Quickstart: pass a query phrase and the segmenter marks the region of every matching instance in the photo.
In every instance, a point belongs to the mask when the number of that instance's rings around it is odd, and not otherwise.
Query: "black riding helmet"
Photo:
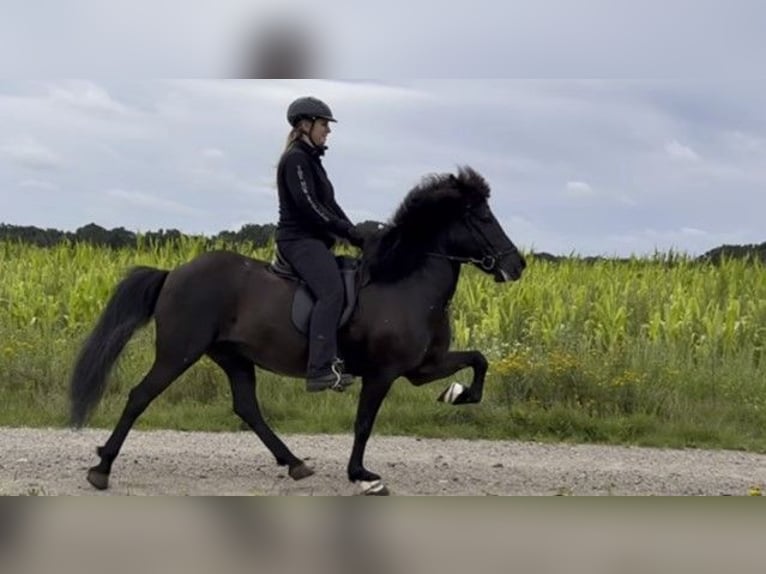
[[[334,122],[338,122],[333,116],[329,106],[320,100],[314,97],[309,96],[299,98],[293,101],[288,108],[287,113],[287,119],[291,126],[295,127],[301,119],[308,119],[313,120],[319,118]]]

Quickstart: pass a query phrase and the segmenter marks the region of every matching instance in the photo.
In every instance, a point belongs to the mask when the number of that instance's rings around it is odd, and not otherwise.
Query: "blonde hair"
[[[301,137],[302,133],[299,127],[297,126],[291,130],[287,136],[285,146],[283,150],[283,153],[287,151],[294,142]]]
[[[293,128],[292,128],[288,135],[286,139],[285,145],[280,158],[288,151],[292,144],[302,136],[300,123]]]
[[[295,141],[301,138],[301,137],[305,132],[301,128],[306,120],[300,120],[296,125],[289,133],[287,137],[283,153],[286,152]]]

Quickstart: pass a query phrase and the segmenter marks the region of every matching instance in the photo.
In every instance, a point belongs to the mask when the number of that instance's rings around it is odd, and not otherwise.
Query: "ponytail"
[[[285,146],[283,152],[284,154],[288,150],[295,141],[301,137],[302,133],[299,127],[297,126],[291,130],[287,136]]]

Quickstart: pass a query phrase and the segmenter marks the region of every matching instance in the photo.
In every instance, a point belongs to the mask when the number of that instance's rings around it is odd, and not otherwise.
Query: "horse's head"
[[[489,187],[481,176],[470,168],[460,169],[458,177],[450,176],[449,183],[455,190],[460,200],[458,204],[459,212],[447,226],[439,241],[438,249],[441,254],[451,259],[474,264],[484,272],[492,274],[497,282],[502,282],[519,280],[526,265],[526,260],[505,232],[489,206]]]
[[[409,193],[386,228],[365,248],[367,260],[374,280],[393,281],[407,275],[423,264],[429,256],[437,256],[464,263],[473,263],[484,271],[493,275],[496,281],[503,282],[519,279],[526,265],[524,258],[504,231],[489,207],[489,186],[479,174],[468,166],[459,170],[458,174],[435,175],[424,178],[421,184]]]

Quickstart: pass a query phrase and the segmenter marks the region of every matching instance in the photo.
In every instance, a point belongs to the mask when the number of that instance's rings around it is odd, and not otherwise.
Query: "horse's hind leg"
[[[158,356],[150,370],[141,382],[130,391],[127,403],[119,420],[114,430],[104,446],[98,448],[97,452],[101,459],[100,463],[89,470],[87,477],[88,481],[96,488],[102,490],[107,488],[112,465],[134,423],[154,399],[159,395],[200,357],[202,353],[192,358],[171,359]]]
[[[231,386],[234,411],[243,421],[247,423],[273,455],[280,466],[288,466],[288,473],[293,479],[298,480],[313,475],[314,471],[292,453],[289,449],[274,433],[265,421],[258,405],[256,394],[256,383],[254,366],[252,362],[240,356],[233,350],[218,347],[208,354],[227,374]]]

